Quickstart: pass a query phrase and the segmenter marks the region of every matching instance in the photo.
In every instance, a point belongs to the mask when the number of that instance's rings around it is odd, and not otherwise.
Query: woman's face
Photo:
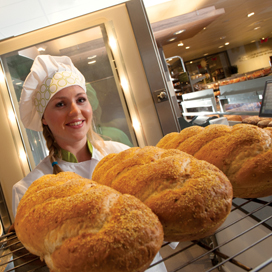
[[[85,92],[80,86],[70,86],[63,89],[54,95],[50,100],[44,112],[42,121],[44,125],[48,125],[50,129],[53,134],[56,141],[60,147],[64,148],[68,146],[74,145],[81,141],[86,141],[86,136],[92,122],[92,109]]]

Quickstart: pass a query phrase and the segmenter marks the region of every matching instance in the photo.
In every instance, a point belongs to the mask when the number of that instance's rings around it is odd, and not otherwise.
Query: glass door
[[[2,56],[5,69],[10,88],[13,90],[18,103],[21,94],[23,83],[31,68],[34,58],[38,55],[46,54],[58,56],[66,55],[70,57],[75,65],[85,77],[86,81],[86,87],[89,100],[92,106],[94,119],[94,130],[102,136],[106,140],[111,140],[120,142],[130,146],[137,146],[137,142],[131,126],[129,126],[130,122],[126,104],[120,89],[116,83],[118,79],[114,67],[114,60],[109,47],[107,34],[104,25],[102,24],[83,31],[48,41],[20,50]],[[41,133],[27,129],[27,135],[35,163],[38,164],[47,154],[47,150]]]
[[[125,3],[101,10],[21,35],[0,41],[0,117],[0,124],[3,130],[0,145],[2,153],[10,155],[2,163],[0,175],[4,180],[3,184],[9,210],[11,210],[12,186],[21,179],[41,161],[47,154],[43,136],[39,133],[25,129],[20,119],[19,112],[19,101],[23,83],[30,70],[34,59],[37,55],[48,54],[57,56],[66,55],[70,57],[76,66],[86,78],[89,98],[94,111],[94,129],[106,140],[115,140],[131,146],[143,147],[147,145],[156,145],[163,135],[177,130],[177,122],[175,113],[169,99],[160,99],[160,93],[168,94],[168,89],[157,49],[145,11],[142,0],[132,0]]]

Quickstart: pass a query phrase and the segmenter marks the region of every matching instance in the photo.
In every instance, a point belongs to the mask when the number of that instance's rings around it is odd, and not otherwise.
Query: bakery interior
[[[20,243],[7,247],[7,232],[14,219],[12,212],[12,186],[26,175],[48,154],[42,134],[24,128],[19,117],[18,104],[23,83],[36,56],[41,54],[68,55],[93,87],[90,94],[94,115],[94,127],[98,133],[131,146],[155,146],[165,135],[197,125],[204,128],[212,124],[223,124],[231,127],[237,124],[250,124],[262,128],[272,126],[272,115],[259,116],[266,84],[272,77],[272,3],[267,0],[197,0],[191,1],[179,0],[157,1],[143,0],[119,1],[102,1],[95,3],[88,1],[60,1],[11,0],[0,3],[0,123],[2,128],[1,145],[0,189],[1,249],[1,271],[48,271],[45,264],[32,255],[20,259],[20,254],[28,254]],[[221,271],[225,272],[254,271],[272,271],[271,247],[272,241],[272,196],[256,198],[233,198],[231,212],[224,223],[213,235],[201,240],[176,243],[167,242],[159,249],[168,271]],[[146,271],[156,271],[158,264],[154,264]],[[14,268],[19,263],[22,267]]]

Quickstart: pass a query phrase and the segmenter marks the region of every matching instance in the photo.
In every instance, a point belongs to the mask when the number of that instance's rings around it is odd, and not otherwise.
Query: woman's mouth
[[[67,124],[67,126],[78,126],[82,125],[84,121],[82,120],[74,122],[72,122]]]

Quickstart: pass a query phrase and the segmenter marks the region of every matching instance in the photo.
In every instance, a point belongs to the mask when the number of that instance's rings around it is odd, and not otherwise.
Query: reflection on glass
[[[92,105],[94,118],[94,130],[98,133],[106,140],[111,140],[121,142],[130,146],[133,146],[128,121],[124,111],[127,111],[126,106],[122,104],[110,62],[114,61],[111,55],[109,59],[107,44],[107,36],[103,25],[96,27],[40,44],[3,56],[5,69],[10,75],[9,81],[10,90],[14,92],[19,103],[19,101],[24,81],[29,72],[35,57],[40,54],[58,55],[60,56],[65,55],[70,57],[75,65],[85,77],[89,101]],[[41,132],[37,132],[27,129],[27,134],[30,146],[36,166],[47,154],[47,149]]]

